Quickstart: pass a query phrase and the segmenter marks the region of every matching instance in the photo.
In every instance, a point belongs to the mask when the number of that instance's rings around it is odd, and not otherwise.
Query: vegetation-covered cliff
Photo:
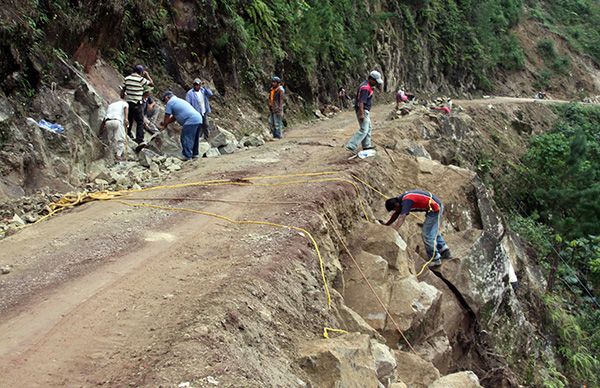
[[[135,63],[147,63],[163,86],[178,84],[184,87],[198,75],[211,79],[221,92],[242,90],[254,94],[273,72],[283,76],[290,89],[309,102],[325,101],[332,97],[339,86],[349,87],[372,68],[382,69],[388,91],[402,84],[416,91],[455,91],[472,93],[512,89],[512,93],[528,93],[537,88],[555,87],[557,93],[565,97],[598,90],[590,75],[577,69],[583,65],[593,68],[600,60],[597,47],[600,7],[592,0],[577,1],[463,0],[356,1],[352,0],[303,1],[265,0],[144,1],[5,1],[1,11],[0,78],[5,93],[33,93],[41,86],[63,81],[54,67],[57,57],[75,61],[88,70],[100,57],[108,60],[125,73]]]

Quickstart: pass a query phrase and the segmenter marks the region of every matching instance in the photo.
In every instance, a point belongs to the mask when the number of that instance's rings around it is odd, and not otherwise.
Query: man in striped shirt
[[[135,140],[138,145],[136,149],[137,153],[145,145],[144,140],[144,105],[143,100],[144,88],[148,86],[153,86],[153,81],[142,65],[136,65],[129,76],[125,77],[123,89],[126,91],[126,100],[129,105],[129,113],[128,117],[129,125],[127,133],[130,138],[133,138],[131,130],[132,130],[134,120],[136,124],[136,133]]]
[[[387,212],[394,211],[394,213],[387,222],[378,221],[382,224],[387,226],[391,225],[397,220],[395,227],[396,231],[400,228],[411,211],[421,212],[425,212],[425,219],[422,229],[422,236],[428,258],[432,261],[429,267],[436,267],[442,264],[441,259],[451,259],[452,257],[449,249],[440,231],[443,206],[441,200],[431,193],[420,190],[409,190],[397,197],[386,200],[385,205]]]

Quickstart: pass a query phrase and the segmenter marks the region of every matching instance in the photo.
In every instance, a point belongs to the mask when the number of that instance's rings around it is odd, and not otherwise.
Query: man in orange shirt
[[[270,114],[269,115],[269,126],[274,138],[278,139],[282,139],[283,119],[283,104],[285,92],[280,78],[275,75],[272,79],[268,102]]]

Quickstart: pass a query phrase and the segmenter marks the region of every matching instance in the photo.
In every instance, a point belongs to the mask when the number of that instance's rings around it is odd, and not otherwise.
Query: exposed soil
[[[293,362],[302,343],[322,337],[323,327],[343,325],[328,310],[314,249],[306,237],[294,230],[266,226],[233,224],[224,220],[203,215],[129,206],[113,201],[87,204],[0,241],[0,263],[14,266],[10,274],[0,276],[0,386],[174,386],[189,381],[195,386],[210,386],[215,379],[222,386],[304,386],[305,373]],[[352,172],[375,185],[387,195],[395,194],[417,185],[441,194],[447,203],[469,206],[462,194],[470,190],[458,173],[420,182],[412,170],[415,160],[402,149],[380,150],[375,158],[349,161],[342,145],[356,128],[354,113],[345,111],[334,119],[315,122],[288,129],[286,139],[225,157],[190,162],[165,184],[270,175],[276,176],[333,170],[348,178]],[[309,229],[321,246],[328,275],[335,273],[332,256],[339,253],[325,238],[328,232],[320,212],[326,206],[349,232],[362,213],[353,186],[343,182],[301,183],[273,186],[261,184],[308,180],[304,177],[260,179],[247,186],[232,185],[153,191],[137,194],[132,202],[201,210],[240,220],[261,220]],[[366,201],[368,216],[386,217],[379,195],[361,186],[361,198]],[[375,107],[375,141],[389,142],[389,138],[378,138],[378,132],[391,124],[384,120],[391,106]],[[460,101],[464,106],[494,103],[531,103],[527,100]],[[419,244],[414,229],[404,228],[409,245]]]

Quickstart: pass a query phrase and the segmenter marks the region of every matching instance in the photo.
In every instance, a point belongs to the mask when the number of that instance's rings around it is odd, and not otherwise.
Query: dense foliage
[[[596,63],[600,63],[600,47],[598,43],[600,39],[600,3],[596,0],[548,0],[544,1],[534,0],[528,0],[527,4],[531,9],[530,16],[535,19],[545,24],[547,28],[563,36],[568,40],[572,47],[580,51],[589,55]]]
[[[383,58],[397,54],[406,73],[398,75],[405,79],[413,76],[414,87],[428,79],[464,88],[492,88],[494,69],[501,68],[509,70],[522,68],[524,61],[523,52],[510,30],[520,19],[522,12],[521,0],[413,0],[409,1],[303,0],[299,1],[277,0],[198,0],[187,4],[185,9],[170,1],[133,0],[128,2],[106,1],[30,0],[26,6],[0,15],[3,21],[0,32],[6,42],[17,42],[11,49],[0,44],[0,52],[8,54],[0,60],[0,79],[17,69],[24,76],[19,80],[23,85],[34,89],[51,77],[41,75],[57,56],[79,60],[95,48],[125,72],[135,62],[149,63],[154,71],[179,83],[189,82],[181,72],[185,63],[206,63],[211,67],[215,60],[218,67],[206,69],[221,89],[227,86],[252,90],[274,71],[283,75],[294,90],[308,100],[319,94],[327,94],[349,80],[356,83],[372,66],[381,66]],[[384,41],[403,46],[401,51],[380,47]],[[51,58],[36,65],[36,58]]]
[[[533,138],[518,170],[513,178],[510,199],[502,202],[513,212],[511,227],[532,244],[555,285],[546,299],[549,325],[556,332],[558,349],[565,362],[566,373],[573,381],[557,372],[554,381],[547,386],[558,387],[570,386],[568,382],[585,382],[591,387],[600,384],[600,334],[598,291],[600,285],[600,162],[600,107],[573,105],[555,107],[560,118],[552,131]]]
[[[560,234],[568,238],[591,235],[600,235],[600,201],[600,143],[600,110],[596,107],[586,107],[578,105],[556,108],[562,118],[557,124],[554,130],[533,139],[530,147],[523,159],[524,166],[520,172],[519,184],[515,189],[517,194],[521,199],[527,213],[539,215],[539,220],[553,227]]]

